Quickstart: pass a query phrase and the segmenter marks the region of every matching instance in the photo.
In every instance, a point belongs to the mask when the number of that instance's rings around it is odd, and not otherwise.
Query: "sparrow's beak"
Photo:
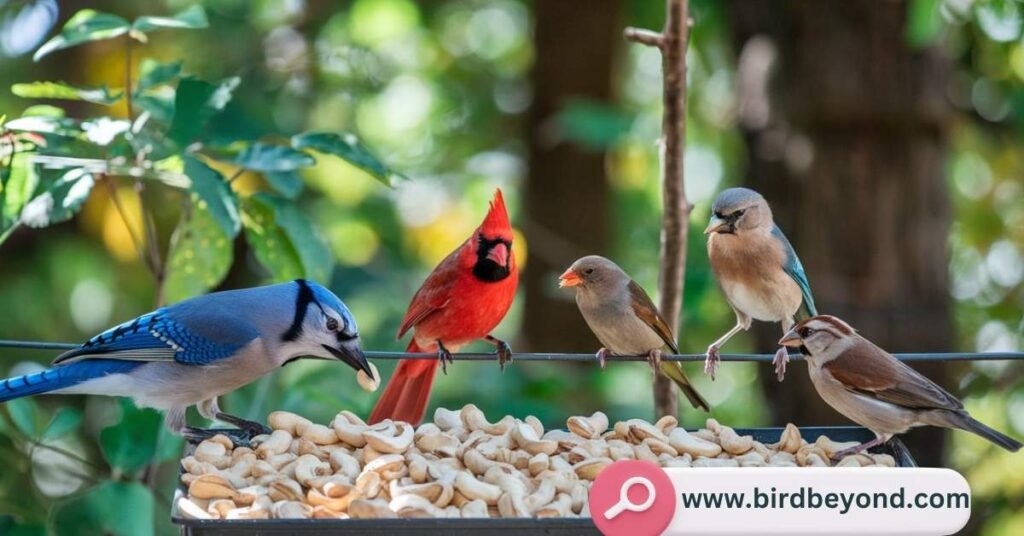
[[[357,371],[363,371],[370,379],[376,379],[362,350],[357,344],[343,344],[338,348],[326,345],[322,345],[329,353],[352,368]]]
[[[802,340],[795,330],[789,330],[778,342],[778,344],[789,347],[800,347],[802,344]]]
[[[503,243],[498,243],[491,248],[487,253],[486,258],[491,260],[501,267],[506,267],[508,262],[509,250],[507,246]]]
[[[708,225],[704,231],[704,234],[707,235],[716,232],[725,227],[728,226],[728,222],[716,216],[712,216],[710,220]]]
[[[582,280],[576,272],[570,268],[565,271],[559,278],[559,287],[563,288],[568,287],[574,287],[580,285],[582,282]]]

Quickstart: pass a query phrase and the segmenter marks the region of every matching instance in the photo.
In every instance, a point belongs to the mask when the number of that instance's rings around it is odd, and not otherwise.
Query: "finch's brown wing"
[[[645,291],[636,282],[631,280],[628,286],[632,308],[637,316],[653,329],[674,353],[678,353],[678,349],[671,330]]]
[[[824,364],[823,367],[849,390],[873,396],[880,400],[904,407],[916,409],[940,409],[957,410],[963,407],[961,402],[955,397],[927,378],[872,343],[858,336],[857,342],[837,358]]]

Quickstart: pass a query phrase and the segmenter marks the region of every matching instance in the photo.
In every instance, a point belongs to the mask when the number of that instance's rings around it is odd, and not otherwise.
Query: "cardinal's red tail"
[[[408,422],[416,425],[421,421],[426,411],[433,380],[438,364],[438,360],[408,359],[399,363],[369,418],[369,423],[373,424],[388,419]],[[405,351],[411,353],[421,353],[425,351],[419,348],[413,339]]]

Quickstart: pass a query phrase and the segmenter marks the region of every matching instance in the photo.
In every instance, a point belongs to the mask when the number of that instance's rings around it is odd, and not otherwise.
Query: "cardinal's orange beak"
[[[559,278],[559,287],[563,288],[568,287],[574,287],[580,285],[582,282],[582,280],[577,273],[570,268],[565,271]]]

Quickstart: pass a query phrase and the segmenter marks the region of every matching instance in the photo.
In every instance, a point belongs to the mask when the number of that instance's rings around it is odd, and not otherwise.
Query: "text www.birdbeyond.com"
[[[890,493],[872,491],[850,492],[819,492],[809,486],[788,491],[774,487],[769,490],[754,487],[750,493],[738,492],[729,493],[717,492],[684,492],[680,494],[680,506],[685,509],[832,509],[843,515],[856,508],[861,509],[970,509],[970,494],[963,492],[920,492],[909,495],[905,487],[900,486],[897,491]]]

